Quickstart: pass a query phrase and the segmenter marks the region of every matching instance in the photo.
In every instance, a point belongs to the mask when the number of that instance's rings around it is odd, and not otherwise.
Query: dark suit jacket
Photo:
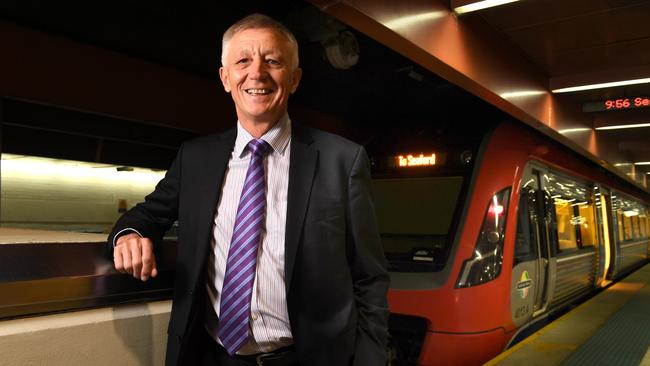
[[[386,295],[389,281],[377,227],[372,199],[368,159],[363,147],[337,136],[293,124],[292,131],[285,245],[285,276],[290,324],[301,366],[329,366],[348,365],[363,366],[384,365],[388,313]],[[146,199],[121,217],[109,238],[110,251],[115,233],[125,228],[133,228],[156,243],[175,220],[179,220],[178,249],[173,306],[168,330],[167,365],[193,364],[203,326],[205,305],[205,266],[210,246],[213,222],[224,176],[236,137],[236,129],[224,133],[200,138],[184,143],[165,177]]]

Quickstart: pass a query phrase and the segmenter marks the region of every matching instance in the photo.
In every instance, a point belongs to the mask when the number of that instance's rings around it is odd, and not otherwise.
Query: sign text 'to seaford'
[[[397,162],[399,167],[427,166],[432,166],[436,164],[436,153],[429,155],[420,154],[419,156],[414,156],[410,154],[406,156],[401,155],[397,156]]]

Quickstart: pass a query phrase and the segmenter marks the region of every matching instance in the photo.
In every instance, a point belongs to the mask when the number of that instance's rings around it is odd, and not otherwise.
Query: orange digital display
[[[630,97],[626,98],[611,99],[595,102],[591,102],[583,104],[583,112],[593,112],[610,111],[634,109],[642,108],[646,108],[650,107],[650,97]]]
[[[436,165],[436,153],[426,155],[424,154],[420,154],[416,156],[412,154],[396,156],[396,162],[398,167],[404,167],[427,166],[432,166]]]

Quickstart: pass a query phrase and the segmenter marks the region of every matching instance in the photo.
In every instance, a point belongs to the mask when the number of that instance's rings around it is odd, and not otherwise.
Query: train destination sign
[[[401,168],[423,166],[432,166],[436,165],[436,153],[423,154],[425,153],[421,153],[419,154],[409,154],[399,155],[395,157],[396,166]]]
[[[629,97],[625,98],[619,98],[609,99],[601,101],[591,102],[583,104],[583,112],[599,112],[606,111],[629,110],[650,107],[650,97]]]

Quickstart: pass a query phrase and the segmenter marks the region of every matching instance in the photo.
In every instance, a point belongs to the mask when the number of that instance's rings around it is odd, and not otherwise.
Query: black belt
[[[299,366],[298,356],[293,345],[285,347],[283,347],[267,353],[262,353],[250,355],[229,355],[225,349],[220,345],[213,341],[213,345],[217,350],[217,359],[224,359],[237,360],[239,364],[243,365],[260,366]]]
[[[287,346],[275,350],[271,352],[251,355],[233,355],[238,359],[252,365],[261,366],[298,366],[298,357],[293,346]]]

